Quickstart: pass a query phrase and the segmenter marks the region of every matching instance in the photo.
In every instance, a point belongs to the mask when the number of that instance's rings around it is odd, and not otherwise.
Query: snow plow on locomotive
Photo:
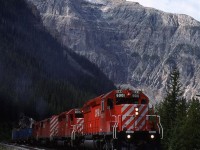
[[[159,149],[160,141],[163,135],[163,131],[162,127],[160,123],[160,118],[157,114],[156,116],[153,109],[149,107],[149,101],[148,96],[144,95],[142,91],[124,90],[115,90],[90,100],[86,102],[82,108],[78,109],[73,109],[51,117],[47,119],[37,122],[33,123],[32,133],[32,137],[36,143],[52,143],[55,145],[60,145],[86,149],[105,149],[109,150],[114,149],[120,150],[121,149]]]

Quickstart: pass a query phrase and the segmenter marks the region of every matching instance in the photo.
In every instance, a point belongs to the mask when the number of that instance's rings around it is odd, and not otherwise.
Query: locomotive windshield
[[[75,113],[75,118],[83,118],[83,114],[81,113],[77,113],[76,115]]]
[[[139,98],[132,98],[134,97],[127,98],[123,97],[125,98],[116,98],[116,105],[125,104],[138,104],[139,102]]]
[[[75,109],[75,118],[83,118],[83,114],[81,113],[80,109]]]

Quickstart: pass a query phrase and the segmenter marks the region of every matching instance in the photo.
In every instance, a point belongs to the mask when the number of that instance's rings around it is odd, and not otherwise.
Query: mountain
[[[193,97],[200,89],[200,23],[189,16],[181,14],[175,14],[167,13],[151,8],[143,7],[138,3],[121,0],[48,0],[27,0],[33,9],[37,9],[47,30],[64,45],[68,46],[77,53],[84,56],[94,63],[99,66],[102,71],[117,85],[135,88],[144,90],[151,97],[155,100],[160,100],[165,94],[165,86],[171,70],[176,66],[180,69],[181,81],[185,90],[185,97]]]
[[[7,122],[16,121],[21,113],[37,119],[41,119],[54,113],[58,113],[74,107],[81,107],[85,101],[92,97],[96,96],[109,91],[115,88],[114,84],[98,69],[98,67],[90,62],[82,56],[78,55],[68,48],[64,47],[54,38],[46,30],[42,23],[39,15],[37,15],[37,11],[33,11],[24,0],[0,0],[0,113],[0,133],[3,133],[4,129],[3,125],[7,126]]]

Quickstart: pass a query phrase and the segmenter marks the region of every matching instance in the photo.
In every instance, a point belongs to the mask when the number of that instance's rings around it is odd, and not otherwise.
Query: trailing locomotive
[[[163,130],[160,122],[160,118],[157,114],[156,116],[153,109],[149,107],[149,101],[148,96],[144,95],[142,91],[124,90],[114,90],[108,93],[87,101],[81,109],[73,109],[69,111],[53,116],[50,118],[37,122],[33,123],[32,133],[32,137],[36,142],[45,143],[50,143],[66,145],[74,147],[79,147],[91,149],[136,149],[160,149],[159,144],[163,134]]]

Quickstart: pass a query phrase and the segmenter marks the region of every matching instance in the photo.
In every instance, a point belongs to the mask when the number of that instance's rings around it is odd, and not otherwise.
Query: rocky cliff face
[[[62,0],[28,0],[32,5],[38,9],[42,18],[43,22],[47,29],[65,45],[71,48],[76,52],[87,57],[92,62],[98,65],[104,73],[118,85],[130,86],[138,89],[143,89],[150,96],[155,99],[161,99],[171,69],[176,65],[180,68],[181,80],[184,86],[186,96],[194,96],[200,89],[200,23],[189,16],[184,15],[167,13],[150,8],[146,8],[137,3],[131,2],[127,2],[124,0]]]

